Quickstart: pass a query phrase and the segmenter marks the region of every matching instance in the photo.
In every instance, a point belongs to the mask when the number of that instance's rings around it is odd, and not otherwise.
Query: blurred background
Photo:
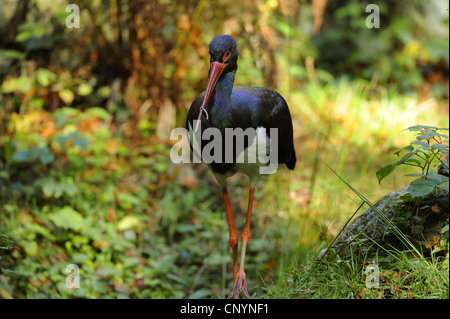
[[[252,232],[246,259],[247,287],[257,296],[264,297],[268,286],[282,283],[290,269],[310,262],[338,233],[360,204],[355,195],[329,170],[328,165],[371,201],[409,184],[408,170],[400,169],[379,184],[374,172],[398,158],[393,153],[409,143],[413,136],[405,129],[416,124],[449,127],[449,1],[376,1],[380,11],[379,28],[367,28],[369,1],[285,0],[243,0],[236,3],[228,1],[104,0],[1,0],[0,11],[0,298],[224,298],[232,287],[231,252],[228,243],[228,231],[220,189],[204,164],[172,164],[168,155],[175,141],[169,139],[171,129],[184,126],[187,111],[194,98],[206,88],[209,67],[208,44],[216,34],[230,34],[236,39],[239,55],[235,85],[265,86],[276,90],[287,99],[293,119],[297,166],[293,173],[282,168],[275,175],[262,178],[255,196]],[[248,196],[248,179],[238,175],[231,180],[230,195],[238,229],[243,227]],[[67,265],[77,264],[80,274],[80,289],[66,288]],[[79,7],[79,26],[73,9],[65,9],[71,2]]]

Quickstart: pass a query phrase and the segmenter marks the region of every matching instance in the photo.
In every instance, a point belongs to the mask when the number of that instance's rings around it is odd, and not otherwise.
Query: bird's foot
[[[240,290],[241,292],[242,290],[244,294],[247,299],[250,299],[246,286],[245,278],[246,276],[244,271],[239,271],[237,275],[237,277],[234,284],[234,287],[231,293],[228,297],[228,299],[234,298],[235,299],[239,299]]]

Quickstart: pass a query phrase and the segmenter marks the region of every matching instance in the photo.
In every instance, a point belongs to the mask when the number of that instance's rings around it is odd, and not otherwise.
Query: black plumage
[[[233,250],[233,257],[235,284],[230,297],[238,297],[241,290],[249,298],[245,283],[244,262],[246,245],[250,237],[250,220],[252,208],[253,194],[256,184],[259,179],[261,163],[237,163],[240,153],[233,151],[232,161],[226,161],[230,151],[236,149],[236,139],[230,144],[225,145],[226,128],[239,129],[244,131],[249,128],[253,129],[260,138],[264,127],[266,135],[262,137],[273,146],[277,142],[278,156],[278,164],[285,164],[290,170],[294,169],[296,162],[296,156],[293,141],[293,130],[290,112],[287,104],[283,97],[275,91],[267,88],[234,86],[234,79],[237,68],[238,53],[234,39],[229,34],[214,37],[210,44],[211,65],[207,90],[197,97],[192,104],[187,116],[186,127],[190,132],[190,140],[193,151],[203,153],[203,149],[210,140],[204,138],[203,133],[209,128],[216,128],[221,132],[219,137],[223,139],[220,160],[207,163],[222,189],[230,232],[230,244]],[[226,182],[226,178],[238,172],[243,172],[249,176],[251,182],[247,220],[241,237],[243,241],[241,261],[241,265],[238,272],[237,265],[237,233],[230,207]],[[256,141],[252,136],[247,136],[244,140],[244,149],[249,150]],[[202,138],[200,150],[195,148],[194,144],[197,134]],[[275,141],[270,132],[276,127],[278,137]],[[200,125],[196,126],[194,120],[200,120]],[[272,149],[267,149],[268,154]]]

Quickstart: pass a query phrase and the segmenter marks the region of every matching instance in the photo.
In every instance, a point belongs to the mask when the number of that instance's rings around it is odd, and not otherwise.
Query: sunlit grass
[[[338,298],[343,299],[443,299],[448,298],[448,280],[445,268],[434,259],[411,259],[404,253],[396,252],[391,255],[398,260],[388,265],[384,263],[363,263],[356,257],[344,261],[335,255],[329,256],[326,261],[315,267],[314,263],[304,264],[285,273],[283,281],[278,281],[276,285],[268,285],[264,287],[265,297],[269,298],[284,299],[298,298],[307,299],[313,298],[320,299]],[[367,269],[368,264],[376,265],[378,273],[378,285],[368,286],[366,282],[368,274]]]

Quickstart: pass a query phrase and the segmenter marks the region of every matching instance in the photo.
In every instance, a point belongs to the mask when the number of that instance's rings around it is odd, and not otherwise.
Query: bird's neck
[[[216,86],[215,93],[214,101],[214,105],[220,108],[228,110],[231,106],[231,95],[234,83],[235,71],[226,73],[222,78],[220,78]]]

